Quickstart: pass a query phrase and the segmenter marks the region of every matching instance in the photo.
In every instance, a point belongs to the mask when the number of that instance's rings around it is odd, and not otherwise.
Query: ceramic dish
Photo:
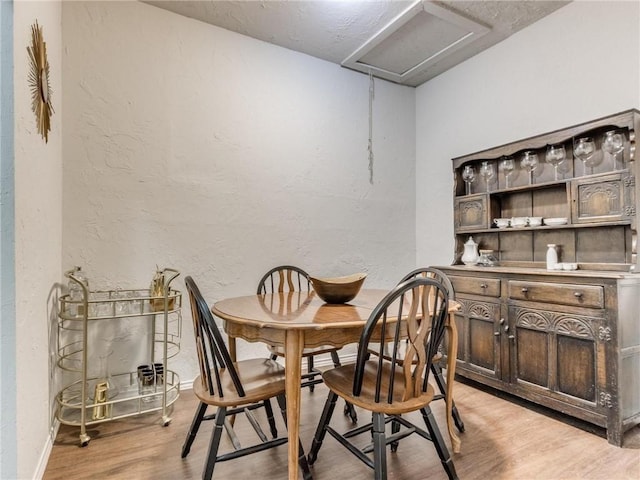
[[[555,218],[546,218],[543,220],[545,225],[554,226],[560,225],[564,225],[568,223],[568,219],[565,217],[559,217]]]
[[[529,217],[529,226],[532,227],[537,227],[542,225],[542,217]]]
[[[511,220],[511,226],[515,228],[520,228],[529,226],[528,225],[528,217],[513,217]]]

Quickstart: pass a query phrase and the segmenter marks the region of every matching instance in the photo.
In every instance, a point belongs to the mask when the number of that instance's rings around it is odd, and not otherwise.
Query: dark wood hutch
[[[459,332],[457,373],[462,376],[605,428],[609,443],[621,446],[624,432],[640,422],[640,269],[637,249],[639,185],[636,181],[636,132],[640,131],[640,112],[634,109],[476,153],[453,159],[454,200],[455,260],[453,265],[441,268],[450,276],[462,308],[456,319]],[[498,266],[463,265],[460,259],[470,235],[485,250],[492,250]],[[592,166],[588,167],[573,154],[575,141],[587,135],[596,142]],[[543,217],[543,225],[497,228],[494,218]],[[555,244],[561,264],[576,263],[578,270],[546,270],[547,244]],[[548,145],[564,145],[567,159],[558,166],[558,175],[545,159]],[[602,148],[605,133],[613,130],[622,135],[623,149],[616,157]],[[530,176],[520,163],[527,150],[537,153],[539,164]],[[484,161],[494,165],[495,176],[483,177],[478,173]],[[473,167],[477,178],[467,186],[462,175],[465,166]],[[515,168],[508,177],[500,166],[507,157],[514,160]],[[554,225],[547,225],[544,219],[556,219]]]

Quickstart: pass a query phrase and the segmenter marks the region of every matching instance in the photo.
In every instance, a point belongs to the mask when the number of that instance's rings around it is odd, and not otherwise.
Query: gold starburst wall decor
[[[40,27],[37,21],[31,28],[32,32],[31,45],[27,49],[29,55],[30,63],[29,75],[28,79],[32,95],[32,109],[36,117],[38,131],[45,140],[46,144],[48,141],[48,135],[51,129],[50,119],[54,111],[51,101],[52,93],[49,77],[49,63],[47,58],[46,45],[43,38],[42,27]]]

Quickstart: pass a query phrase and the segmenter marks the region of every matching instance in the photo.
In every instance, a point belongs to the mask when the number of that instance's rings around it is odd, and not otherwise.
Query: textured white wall
[[[453,259],[452,158],[632,108],[640,106],[640,3],[621,1],[574,1],[533,25],[418,88],[416,96],[417,158],[416,173],[417,187],[417,264],[449,264]]]
[[[63,266],[84,265],[94,287],[147,287],[156,265],[175,267],[183,273],[176,285],[183,290],[183,276],[193,275],[210,302],[229,296],[254,293],[261,274],[277,264],[293,263],[323,277],[368,271],[367,287],[391,287],[415,262],[415,90],[377,80],[374,113],[375,181],[369,184],[367,148],[368,128],[368,77],[323,61],[277,47],[136,2],[63,2],[64,78],[64,173]],[[185,315],[183,349],[175,363],[183,381],[191,380],[196,374],[190,319]],[[252,346],[243,343],[239,354],[245,355]]]
[[[61,6],[59,2],[32,2],[14,1],[14,54],[15,184],[15,219],[16,332],[17,424],[17,474],[19,479],[33,479],[46,464],[49,447],[50,403],[54,393],[50,391],[50,368],[49,335],[50,319],[55,318],[55,309],[61,270],[62,234],[62,135]],[[52,128],[47,145],[37,131],[35,118],[31,108],[31,93],[28,86],[28,58],[26,48],[31,43],[31,26],[37,20],[42,28],[50,65],[50,78],[53,91],[52,100],[55,112],[52,118]]]

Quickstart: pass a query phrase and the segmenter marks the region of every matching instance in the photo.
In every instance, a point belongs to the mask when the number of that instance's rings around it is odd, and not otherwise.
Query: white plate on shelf
[[[543,221],[545,225],[554,226],[562,225],[566,225],[568,222],[568,218],[564,217],[559,217],[555,218],[544,218]]]

